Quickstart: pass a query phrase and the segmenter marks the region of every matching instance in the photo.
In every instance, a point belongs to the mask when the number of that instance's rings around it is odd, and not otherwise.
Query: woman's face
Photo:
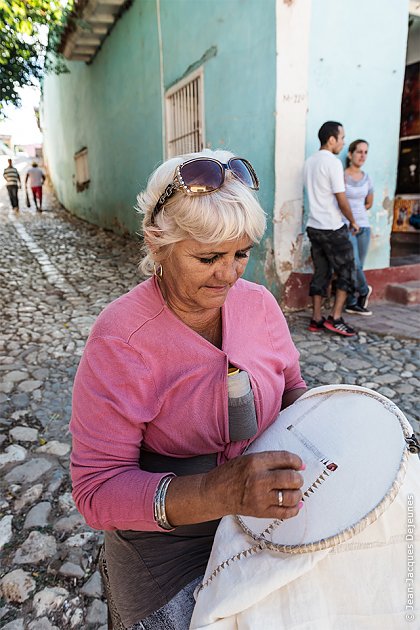
[[[170,256],[162,262],[163,270],[162,281],[164,296],[169,305],[179,310],[192,313],[208,309],[220,308],[223,304],[231,287],[243,274],[247,265],[253,243],[247,236],[237,240],[208,245],[192,239],[184,240],[174,245]]]
[[[355,166],[360,167],[364,164],[367,158],[368,152],[368,145],[365,143],[359,143],[356,147],[352,154],[349,154],[350,159],[351,163]]]

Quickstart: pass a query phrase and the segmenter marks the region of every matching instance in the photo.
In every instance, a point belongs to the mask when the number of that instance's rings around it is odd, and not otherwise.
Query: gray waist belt
[[[219,519],[199,524],[180,526],[172,531],[163,533],[126,530],[105,531],[105,553],[112,593],[123,623],[127,626],[133,625],[162,606],[187,584],[204,573],[210,553]],[[140,469],[150,472],[172,472],[179,476],[208,472],[217,466],[217,454],[212,454],[187,458],[174,458],[142,450],[140,457]]]

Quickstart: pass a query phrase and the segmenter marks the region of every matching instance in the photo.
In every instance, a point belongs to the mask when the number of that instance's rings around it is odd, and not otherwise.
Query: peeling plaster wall
[[[370,152],[365,169],[374,180],[375,200],[371,211],[372,239],[366,264],[367,269],[388,267],[389,263],[393,202],[397,173],[400,112],[407,43],[408,17],[408,0],[355,0],[348,2],[333,0],[277,0],[277,63],[276,192],[274,212],[274,242],[276,271],[283,286],[292,272],[312,273],[310,246],[304,230],[307,216],[307,203],[303,196],[302,175],[304,159],[319,149],[318,129],[325,120],[337,120],[343,123],[346,133],[346,145],[340,157],[344,163],[348,144],[359,136],[370,141]]]
[[[311,0],[276,0],[276,46],[277,58],[276,81],[277,86],[276,97],[276,133],[275,170],[276,176],[274,213],[274,246],[276,270],[280,283],[284,284],[292,271],[294,271],[300,260],[302,240],[298,236],[302,229],[303,191],[302,165],[305,158],[305,135],[308,97],[309,38],[310,28]]]
[[[372,145],[366,168],[375,183],[376,194],[372,217],[373,236],[367,266],[371,268],[389,265],[389,239],[397,166],[400,106],[405,60],[409,0],[354,0],[350,3],[343,0],[233,0],[135,0],[129,10],[119,20],[91,65],[70,61],[70,74],[46,77],[44,91],[45,150],[51,176],[61,202],[76,215],[110,229],[134,232],[138,229],[138,218],[133,208],[137,192],[145,186],[149,174],[162,159],[162,85],[165,90],[198,66],[204,67],[206,143],[212,147],[227,147],[251,160],[261,180],[259,197],[268,217],[268,229],[262,244],[254,250],[246,276],[269,287],[277,296],[292,271],[310,272],[309,246],[303,232],[304,219],[302,185],[302,168],[305,157],[318,149],[317,132],[321,123],[330,118],[344,122],[348,141],[360,136],[368,139]],[[77,194],[74,182],[74,153],[87,145],[91,182],[89,188]],[[157,14],[160,6],[160,50]]]

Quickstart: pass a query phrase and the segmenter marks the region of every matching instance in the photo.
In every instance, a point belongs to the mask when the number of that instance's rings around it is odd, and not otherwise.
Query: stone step
[[[390,301],[408,305],[413,304],[420,304],[420,280],[416,280],[412,281],[409,281],[402,283],[387,284],[385,291],[385,298]]]

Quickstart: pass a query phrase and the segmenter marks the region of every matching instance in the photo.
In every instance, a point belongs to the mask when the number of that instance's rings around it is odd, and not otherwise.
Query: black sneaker
[[[330,315],[324,323],[324,327],[328,330],[336,333],[342,336],[351,337],[356,336],[357,332],[351,327],[344,322],[343,318],[334,319]]]
[[[367,309],[369,299],[372,293],[372,286],[368,285],[368,292],[367,294],[363,296],[359,296],[357,303],[358,305],[359,306],[365,309]]]
[[[325,318],[323,317],[322,316],[321,320],[317,321],[313,319],[310,320],[310,325],[309,323],[308,329],[310,332],[317,333],[322,332],[324,329]]]
[[[346,306],[345,308],[345,312],[350,314],[354,314],[368,316],[372,315],[372,311],[368,310],[368,309],[363,307],[356,303],[356,304],[350,306]]]

